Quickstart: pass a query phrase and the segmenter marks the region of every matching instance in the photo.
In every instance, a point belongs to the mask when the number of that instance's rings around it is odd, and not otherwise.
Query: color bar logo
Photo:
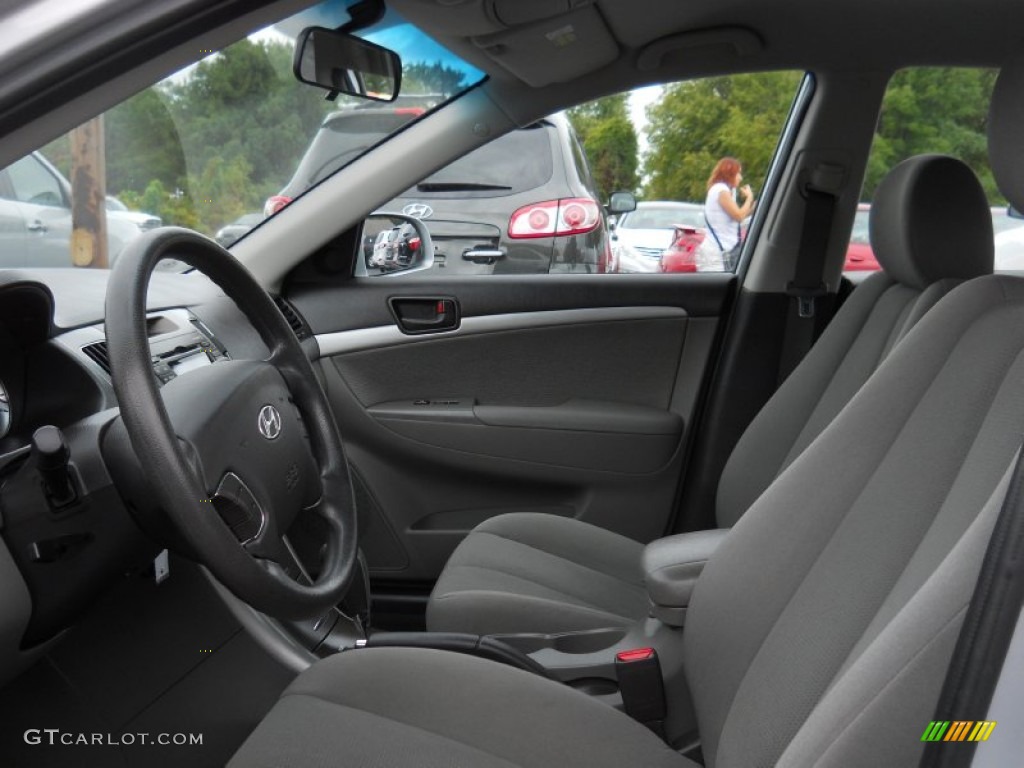
[[[998,723],[994,721],[931,721],[921,737],[921,741],[928,742],[946,741],[951,742],[980,742],[987,741]]]

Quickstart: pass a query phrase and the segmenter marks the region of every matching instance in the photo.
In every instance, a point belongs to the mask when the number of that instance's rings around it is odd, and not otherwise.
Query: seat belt
[[[1019,450],[1015,468],[986,550],[975,586],[946,675],[932,724],[942,731],[922,736],[922,741],[927,741],[920,764],[921,768],[966,768],[971,765],[981,729],[983,738],[987,738],[992,729],[992,723],[957,721],[958,717],[984,717],[988,710],[1000,676],[1008,673],[1004,665],[1024,599],[1024,444]],[[949,733],[950,725],[962,723],[959,733]]]
[[[813,344],[817,334],[828,320],[828,307],[823,306],[829,292],[823,279],[825,260],[837,196],[832,190],[839,189],[844,172],[840,166],[823,165],[814,169],[814,180],[805,187],[806,201],[804,220],[793,280],[787,284],[786,294],[791,298],[780,357],[778,383],[781,384],[796,367]]]

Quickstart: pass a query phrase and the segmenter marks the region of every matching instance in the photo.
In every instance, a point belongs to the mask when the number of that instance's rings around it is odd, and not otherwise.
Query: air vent
[[[311,332],[304,320],[290,303],[284,298],[279,296],[275,296],[274,301],[284,316],[289,325],[300,340],[311,337]]]
[[[100,341],[88,345],[82,348],[82,352],[96,363],[109,375],[111,374],[111,368],[107,348],[107,343],[104,341]]]

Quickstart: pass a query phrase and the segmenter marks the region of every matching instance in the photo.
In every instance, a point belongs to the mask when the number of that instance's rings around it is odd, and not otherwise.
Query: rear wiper
[[[424,192],[446,192],[469,191],[505,191],[513,189],[509,186],[484,183],[468,182],[422,182],[416,186],[417,191]]]

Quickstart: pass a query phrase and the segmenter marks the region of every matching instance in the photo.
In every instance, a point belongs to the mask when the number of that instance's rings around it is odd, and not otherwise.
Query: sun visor
[[[596,7],[591,5],[566,14],[494,34],[472,38],[474,43],[503,68],[529,85],[535,87],[566,81],[595,70],[615,60],[619,53],[619,48]]]

